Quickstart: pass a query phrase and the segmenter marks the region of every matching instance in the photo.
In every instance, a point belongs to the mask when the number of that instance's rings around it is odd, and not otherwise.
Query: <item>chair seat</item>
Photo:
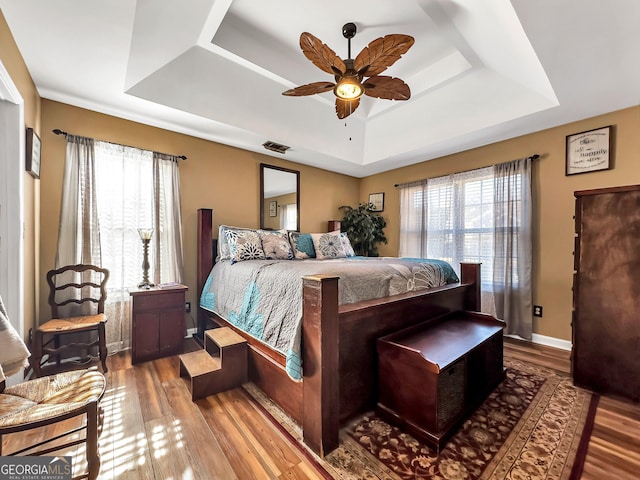
[[[4,428],[40,422],[67,414],[83,408],[89,403],[99,401],[103,395],[106,387],[106,381],[105,376],[94,368],[87,370],[71,371],[32,380],[7,388],[0,395],[0,428]]]
[[[103,313],[94,315],[79,316],[61,319],[52,319],[40,325],[37,330],[43,333],[48,333],[52,334],[65,332],[80,331],[87,329],[94,329],[97,325],[106,321],[106,317]]]

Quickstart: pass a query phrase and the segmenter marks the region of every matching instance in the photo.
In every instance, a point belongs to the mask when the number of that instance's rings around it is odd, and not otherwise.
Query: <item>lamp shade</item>
[[[144,240],[150,240],[153,234],[154,230],[153,228],[138,228],[138,232],[141,239]]]

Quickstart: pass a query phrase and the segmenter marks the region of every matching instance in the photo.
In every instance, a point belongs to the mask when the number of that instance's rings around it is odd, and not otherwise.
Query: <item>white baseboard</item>
[[[531,342],[534,343],[552,347],[568,351],[571,351],[572,347],[572,342],[565,340],[533,333],[532,336]],[[517,335],[505,335],[505,336],[514,338],[516,339],[528,341],[528,340],[523,339]]]

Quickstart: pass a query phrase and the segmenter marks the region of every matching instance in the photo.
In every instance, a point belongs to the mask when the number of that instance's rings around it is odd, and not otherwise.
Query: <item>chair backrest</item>
[[[106,297],[106,284],[109,277],[109,270],[92,265],[77,265],[65,266],[58,269],[50,270],[47,274],[47,281],[50,290],[48,299],[51,310],[52,318],[65,318],[78,315],[87,315],[99,313],[104,313],[104,308]]]

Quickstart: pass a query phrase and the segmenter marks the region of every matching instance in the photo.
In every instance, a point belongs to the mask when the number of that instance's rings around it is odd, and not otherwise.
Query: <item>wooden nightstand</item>
[[[185,298],[188,287],[181,285],[166,288],[136,289],[129,291],[132,298],[131,307],[131,325],[132,333],[131,337],[132,359],[133,364],[175,354],[182,352],[183,340],[185,333]]]

